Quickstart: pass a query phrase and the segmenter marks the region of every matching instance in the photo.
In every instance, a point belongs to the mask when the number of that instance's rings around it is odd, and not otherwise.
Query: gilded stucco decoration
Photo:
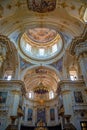
[[[13,76],[18,66],[18,57],[16,51],[17,51],[15,47],[7,37],[3,35],[0,35],[0,47],[1,47],[0,51],[0,55],[1,65],[3,69],[3,71],[10,70],[14,71],[13,72]]]
[[[56,8],[56,0],[27,0],[27,2],[29,10],[35,11],[40,13],[44,13],[52,11]]]
[[[76,37],[72,40],[71,45],[69,49],[70,52],[73,56],[75,53],[75,49],[76,45],[82,42],[85,42],[87,38],[87,25],[85,25],[85,28],[81,36],[77,37]]]

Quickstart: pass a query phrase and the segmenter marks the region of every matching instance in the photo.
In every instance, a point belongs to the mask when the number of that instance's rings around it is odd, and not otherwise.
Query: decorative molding
[[[11,43],[9,39],[8,40],[7,36],[5,36],[1,34],[0,35],[0,42],[2,42],[8,46],[6,47],[10,50],[8,51],[11,51],[11,48],[10,43]]]
[[[26,92],[24,83],[20,80],[13,80],[9,81],[5,80],[0,80],[0,85],[1,89],[2,87],[6,87],[10,86],[8,87],[16,86],[21,87],[21,89],[24,95]],[[15,89],[16,91],[16,88]]]
[[[11,91],[13,95],[20,95],[21,93],[21,92],[17,90],[13,90]]]
[[[6,63],[6,68],[4,69],[8,70],[6,69],[11,69],[12,70],[14,74],[13,73],[13,78],[15,76],[15,72],[17,68],[19,63],[18,62],[18,55],[15,45],[12,43],[8,37],[1,34],[0,35],[0,42],[4,45],[6,45],[6,51],[7,49],[6,53],[6,57],[4,62]],[[3,64],[2,63],[2,65],[3,65]]]
[[[75,86],[79,85],[80,86],[84,85],[85,87],[85,83],[84,80],[70,81],[72,80],[61,80],[59,83],[60,88],[62,85],[68,85],[66,84],[70,85],[74,85]]]
[[[87,25],[85,25],[84,30],[82,34],[81,36],[80,34],[80,36],[73,39],[71,43],[71,45],[69,49],[69,52],[73,55],[75,55],[75,49],[76,45],[77,45],[87,40]]]
[[[73,106],[73,110],[76,111],[87,111],[87,104],[77,104]]]
[[[83,42],[79,44],[76,45],[74,50],[75,50],[76,57],[77,56],[79,56],[83,54],[84,52],[86,55],[87,51],[87,41]]]
[[[70,94],[71,91],[69,90],[61,90],[61,92],[62,96],[68,94]]]

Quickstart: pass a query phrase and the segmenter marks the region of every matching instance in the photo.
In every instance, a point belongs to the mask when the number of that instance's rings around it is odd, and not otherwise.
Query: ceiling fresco
[[[33,92],[37,95],[39,94],[39,96],[43,95],[44,94],[48,94],[49,96],[49,92],[52,90],[55,94],[56,93],[58,81],[60,80],[57,73],[52,68],[48,69],[50,68],[47,66],[40,66],[38,67],[34,67],[26,72],[24,76],[24,81],[26,88],[27,94],[32,91]],[[35,97],[36,99],[34,100],[37,100],[37,98]],[[44,97],[45,99],[46,101],[46,97]]]
[[[41,13],[49,12],[54,10],[56,7],[56,0],[27,0],[29,10],[35,11]]]
[[[86,19],[87,1],[87,0],[13,0],[15,1],[9,0],[0,0],[0,34],[6,35],[15,46],[18,51],[19,60],[20,64],[20,72],[21,78],[24,82],[27,93],[34,90],[36,86],[37,86],[41,83],[50,91],[52,90],[55,94],[58,87],[57,85],[60,80],[62,72],[63,64],[63,57],[65,53],[65,52],[69,47],[72,42],[74,42],[72,48],[71,48],[73,52],[73,47],[76,42],[74,39],[78,38],[79,39],[83,37],[83,33],[85,35],[87,31],[85,31],[87,27],[87,22],[84,21],[84,13],[85,15],[85,19]]]
[[[53,40],[54,40],[55,36],[56,38],[57,32],[54,30],[49,28],[45,28],[41,27],[43,28],[33,28],[28,30],[27,32],[27,36],[33,41],[40,43],[44,43],[49,42]]]

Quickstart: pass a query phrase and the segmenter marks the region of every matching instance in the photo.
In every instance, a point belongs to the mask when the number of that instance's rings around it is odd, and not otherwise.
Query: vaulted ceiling
[[[70,45],[70,44],[74,38],[82,36],[87,25],[83,18],[85,11],[87,7],[87,0],[57,0],[55,9],[52,11],[47,11],[44,13],[42,13],[30,10],[29,9],[28,4],[29,6],[29,0],[13,0],[15,1],[9,0],[0,0],[0,33],[7,36],[14,44],[17,49],[22,60],[21,65],[23,61],[27,61],[26,62],[22,64],[25,64],[25,68],[32,64],[37,64],[37,66],[45,66],[45,64],[49,64],[49,65],[56,62],[56,63],[60,65],[61,64],[60,60],[63,56],[65,52],[65,51]],[[40,28],[42,28],[54,30],[61,36],[63,43],[61,54],[60,52],[56,55],[51,58],[49,58],[46,60],[39,59],[35,59],[33,56],[29,58],[29,57],[20,50],[19,44],[21,37],[30,29],[32,30]],[[26,89],[28,91],[32,90],[32,88],[35,88],[36,84],[37,86],[40,81],[40,78],[42,78],[41,80],[43,81],[44,85],[49,87],[50,88],[54,91],[56,91],[57,87],[57,84],[61,76],[59,76],[57,71],[60,71],[61,66],[60,68],[56,65],[57,70],[56,71],[51,68],[47,67],[42,67],[43,71],[41,70],[43,73],[41,74],[36,72],[36,70],[39,67],[33,68],[33,66],[31,70],[27,70],[26,73],[22,72],[23,75],[24,73],[24,78],[21,79],[23,79],[25,83]],[[48,45],[46,43],[45,47],[47,50]],[[42,47],[42,49],[44,44],[43,41],[39,41],[43,43]],[[36,41],[32,44],[38,43],[38,41]],[[43,39],[43,37],[39,35],[40,36],[38,37]],[[49,46],[51,46],[51,44],[49,41]],[[35,35],[35,33],[33,30],[33,34]],[[38,46],[40,49],[40,44]],[[21,72],[22,70],[24,68],[21,68]],[[60,63],[57,62],[59,61]]]

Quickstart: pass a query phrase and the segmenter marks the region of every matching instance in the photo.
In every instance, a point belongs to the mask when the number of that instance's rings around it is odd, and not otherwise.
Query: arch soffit
[[[50,65],[42,65],[43,69],[45,67],[46,68],[50,70],[50,71],[54,71],[58,77],[60,81],[62,78],[62,77],[59,71],[55,68]],[[24,77],[29,70],[34,69],[40,67],[40,65],[34,65],[30,67],[28,67],[24,70],[22,71],[20,79],[23,81],[24,79]]]

